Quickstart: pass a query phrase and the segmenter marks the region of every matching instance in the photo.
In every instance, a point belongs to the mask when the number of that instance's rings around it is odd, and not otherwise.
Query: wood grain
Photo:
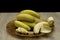
[[[0,40],[60,40],[60,12],[40,12],[41,17],[46,19],[51,16],[54,17],[55,21],[55,29],[54,33],[50,36],[48,37],[36,38],[17,38],[12,36],[7,33],[6,28],[6,24],[10,21],[14,19],[15,19],[15,17],[19,14],[17,13],[0,13]]]

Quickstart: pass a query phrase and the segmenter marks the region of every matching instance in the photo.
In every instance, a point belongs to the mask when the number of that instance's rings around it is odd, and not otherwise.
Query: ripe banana
[[[27,25],[24,23],[20,21],[15,20],[14,23],[16,27],[22,27],[26,29],[26,30],[30,30],[31,28]]]
[[[33,27],[37,24],[35,23],[27,22],[25,21],[21,21],[31,27]]]
[[[40,18],[40,14],[32,10],[24,10],[19,13],[22,13],[29,14],[35,17]]]
[[[29,32],[25,29],[21,27],[19,27],[15,30],[18,32],[24,33],[28,33]]]
[[[35,23],[43,22],[47,22],[47,20],[40,18],[41,19],[35,18]]]
[[[35,20],[36,19],[32,16],[28,14],[20,14],[17,16],[17,20],[23,21],[34,22]]]

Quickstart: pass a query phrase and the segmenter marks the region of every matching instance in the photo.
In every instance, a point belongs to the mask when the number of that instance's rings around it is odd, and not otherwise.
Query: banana
[[[24,10],[19,13],[22,13],[29,14],[35,17],[40,18],[40,14],[32,10]]]
[[[35,33],[33,31],[29,31],[28,33],[29,35],[33,35]]]
[[[36,19],[32,16],[28,14],[20,14],[17,16],[17,20],[23,21],[34,22],[35,20]]]
[[[40,32],[43,33],[49,33],[53,30],[49,29],[42,27]]]
[[[48,22],[42,22],[42,26],[40,32],[43,33],[50,33],[52,31],[50,26]]]
[[[37,24],[35,23],[27,22],[25,21],[21,21],[31,27],[33,27]]]
[[[15,20],[14,23],[16,27],[22,27],[26,29],[26,30],[30,30],[31,28],[27,25],[24,23],[20,21]]]
[[[54,18],[53,17],[49,17],[48,20],[48,24],[49,22],[50,26],[54,25]]]
[[[39,33],[41,26],[42,26],[41,23],[37,23],[34,27],[33,31],[35,32],[33,33]]]
[[[28,33],[29,32],[25,29],[21,27],[19,27],[15,30],[18,32],[24,33]]]
[[[49,22],[39,22],[41,23],[37,23],[34,28],[34,33],[39,33],[39,31],[42,33],[47,33],[51,32],[51,29],[48,23]]]
[[[35,18],[35,23],[43,22],[47,22],[47,20],[40,18],[41,19]]]

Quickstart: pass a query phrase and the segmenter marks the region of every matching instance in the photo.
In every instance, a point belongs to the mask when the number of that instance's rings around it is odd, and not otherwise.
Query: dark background
[[[53,12],[60,11],[60,2],[55,0],[54,1],[50,0],[1,0],[0,3],[0,12],[18,12],[25,9],[29,9],[34,10],[40,12]]]

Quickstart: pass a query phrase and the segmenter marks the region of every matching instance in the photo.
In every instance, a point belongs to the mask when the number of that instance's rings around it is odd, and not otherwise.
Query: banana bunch
[[[52,26],[54,22],[53,17],[49,17],[47,20],[40,18],[40,14],[32,10],[23,10],[20,12],[19,13],[17,16],[15,21],[14,19],[14,23],[17,28],[16,30],[17,32],[26,33],[32,33],[30,32],[33,28],[32,34],[33,32],[36,33],[40,33],[38,32],[45,33],[50,33],[51,31],[51,27],[49,26]]]
[[[25,14],[29,14],[37,18],[40,18],[40,15],[36,12],[32,10],[24,10],[19,13]]]

